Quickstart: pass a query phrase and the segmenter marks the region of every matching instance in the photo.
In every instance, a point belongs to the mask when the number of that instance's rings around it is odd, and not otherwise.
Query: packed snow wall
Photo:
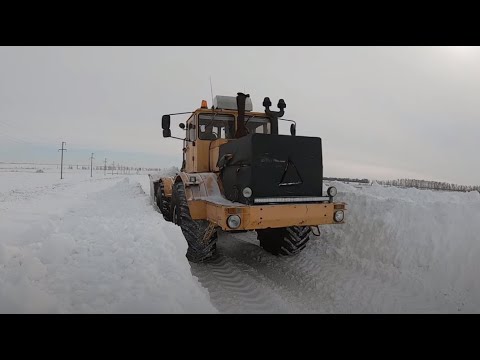
[[[403,311],[440,312],[454,312],[459,311],[480,312],[480,196],[479,192],[445,192],[429,190],[407,189],[381,186],[375,183],[371,186],[355,186],[332,181],[339,191],[337,198],[347,203],[346,224],[323,227],[322,248],[325,254],[346,266],[356,269],[363,274],[381,278],[385,281],[404,287],[406,291],[419,296],[409,305],[404,305]]]

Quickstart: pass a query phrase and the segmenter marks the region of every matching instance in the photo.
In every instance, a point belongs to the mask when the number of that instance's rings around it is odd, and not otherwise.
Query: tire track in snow
[[[257,286],[259,293],[257,299],[268,296],[272,293],[284,301],[288,307],[275,309],[269,306],[266,312],[290,312],[294,313],[327,312],[325,301],[321,301],[314,285],[315,281],[314,277],[319,273],[319,266],[312,266],[306,269],[295,261],[299,258],[283,258],[274,256],[266,252],[255,243],[255,233],[248,233],[244,234],[220,234],[218,245],[223,257],[229,260],[225,261],[233,266],[245,268],[242,274],[248,273],[249,277],[244,276],[244,281],[260,282],[261,286]],[[248,293],[243,295],[247,297]]]
[[[220,233],[217,245],[219,258],[211,263],[201,264],[191,264],[192,274],[197,277],[202,285],[209,290],[212,303],[220,312],[230,312],[249,313],[253,312],[278,313],[369,313],[381,310],[370,305],[373,298],[378,305],[378,298],[385,298],[389,304],[395,302],[393,298],[402,296],[400,290],[387,286],[379,280],[360,274],[354,269],[349,269],[329,258],[323,252],[321,240],[313,236],[305,250],[295,257],[276,257],[266,252],[256,244],[255,233],[235,234]]]
[[[247,266],[236,261],[232,258],[223,254],[220,248],[216,258],[210,262],[201,264],[192,263],[191,266],[192,275],[198,278],[200,283],[209,291],[212,303],[219,311],[227,313],[275,313],[288,312],[292,305],[285,302],[277,293],[273,287],[268,286],[268,280],[264,278]]]
[[[307,269],[308,274],[302,269],[294,269],[298,266],[290,261],[294,259],[276,257],[267,253],[255,243],[256,233],[235,234],[219,233],[219,239],[217,243],[217,258],[211,262],[200,264],[191,264],[192,274],[197,277],[202,285],[209,290],[211,300],[214,306],[221,312],[233,313],[290,313],[323,312],[327,311],[322,302],[319,303],[318,293],[312,293],[312,278],[319,271],[314,271],[312,276],[311,269]]]

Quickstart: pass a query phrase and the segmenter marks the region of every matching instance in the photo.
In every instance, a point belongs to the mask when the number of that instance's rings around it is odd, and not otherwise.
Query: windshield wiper
[[[214,113],[209,124],[205,126],[207,127],[211,126],[213,123],[215,116],[219,113]]]
[[[245,126],[246,126],[249,120],[257,116],[255,115],[254,115],[250,117],[245,121]]]

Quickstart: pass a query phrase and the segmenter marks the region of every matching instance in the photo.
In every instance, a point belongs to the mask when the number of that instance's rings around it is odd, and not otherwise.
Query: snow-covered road
[[[179,228],[165,221],[150,205],[148,177],[144,175],[87,177],[83,174],[60,181],[55,174],[39,174],[1,173],[0,178],[0,313],[50,312],[77,313],[157,312],[164,313],[222,312],[231,313],[371,313],[480,312],[480,196],[477,192],[467,193],[438,192],[375,186],[358,188],[337,182],[338,200],[348,203],[347,224],[323,227],[320,238],[312,237],[306,249],[294,258],[280,258],[270,255],[257,246],[255,234],[219,234],[218,257],[209,264],[191,264],[185,259],[186,243]]]

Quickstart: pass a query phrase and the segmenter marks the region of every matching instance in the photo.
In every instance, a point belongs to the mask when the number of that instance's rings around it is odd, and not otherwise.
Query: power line
[[[66,150],[68,149],[64,148],[64,145],[66,145],[66,142],[62,142],[62,148],[57,151],[61,151],[61,179],[63,179],[63,155],[64,151],[68,151]]]
[[[34,145],[34,144],[19,137],[14,136],[10,135],[5,132],[2,133],[4,134],[0,134],[20,144],[23,144]]]
[[[18,128],[3,120],[0,120],[0,125],[3,126],[4,135],[5,135],[20,141],[26,144],[33,145],[46,145],[51,142],[51,140],[37,134],[35,136],[36,138],[41,140],[42,141],[34,140],[30,140],[23,135],[22,136],[22,137],[10,135],[6,133],[7,130],[20,131],[23,133],[23,130]]]
[[[7,140],[14,144],[23,145],[29,145],[25,143],[25,142],[10,136],[4,133],[5,134],[0,134],[0,137],[5,137],[3,138]]]

